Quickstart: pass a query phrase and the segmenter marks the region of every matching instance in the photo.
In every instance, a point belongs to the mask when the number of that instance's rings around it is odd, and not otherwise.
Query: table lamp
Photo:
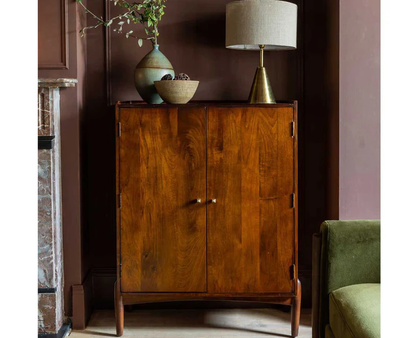
[[[226,48],[240,50],[260,50],[260,62],[257,68],[251,90],[249,96],[249,103],[255,104],[262,103],[276,103],[274,95],[263,62],[263,58],[264,50],[291,50],[296,49],[297,23],[297,5],[286,1],[270,0],[240,0],[231,2],[226,5]]]

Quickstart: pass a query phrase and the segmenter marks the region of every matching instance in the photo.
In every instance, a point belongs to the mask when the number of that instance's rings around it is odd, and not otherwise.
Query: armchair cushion
[[[367,283],[365,284],[357,284],[343,287],[332,292],[329,297],[329,320],[331,329],[335,337],[340,338],[380,338],[380,284],[376,283]]]

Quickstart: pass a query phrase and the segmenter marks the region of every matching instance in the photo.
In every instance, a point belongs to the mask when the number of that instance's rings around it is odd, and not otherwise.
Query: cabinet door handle
[[[217,200],[216,199],[212,199],[211,202],[213,203],[217,203]]]
[[[196,198],[196,203],[201,203],[202,201],[202,200],[198,198],[197,200]]]

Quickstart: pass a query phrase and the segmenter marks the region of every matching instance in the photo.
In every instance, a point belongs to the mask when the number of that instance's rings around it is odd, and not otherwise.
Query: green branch
[[[76,0],[83,8],[87,14],[89,14],[97,20],[96,25],[83,27],[80,31],[82,37],[84,37],[87,30],[97,28],[100,26],[110,27],[117,19],[119,27],[112,30],[118,33],[123,33],[123,27],[125,23],[129,24],[132,23],[134,24],[141,23],[144,27],[145,32],[148,37],[144,38],[132,35],[133,31],[126,33],[126,38],[132,37],[137,39],[140,47],[144,40],[150,40],[153,44],[157,44],[157,38],[159,35],[158,25],[164,13],[165,3],[168,0],[142,0],[139,2],[133,2],[131,3],[125,0],[108,0],[114,2],[114,5],[117,5],[125,10],[125,12],[106,21],[101,17],[98,16],[91,11],[84,5],[83,0]]]

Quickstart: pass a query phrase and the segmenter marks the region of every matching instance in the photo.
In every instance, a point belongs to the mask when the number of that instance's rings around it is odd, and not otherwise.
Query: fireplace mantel
[[[77,79],[69,79],[59,78],[57,79],[38,79],[38,86],[38,331],[39,337],[49,337],[60,338],[68,331],[68,327],[65,323],[63,288],[63,250],[61,194],[61,157],[60,134],[60,88],[75,87]]]
[[[78,79],[66,78],[42,78],[38,79],[38,87],[58,88],[73,87],[78,83]]]

